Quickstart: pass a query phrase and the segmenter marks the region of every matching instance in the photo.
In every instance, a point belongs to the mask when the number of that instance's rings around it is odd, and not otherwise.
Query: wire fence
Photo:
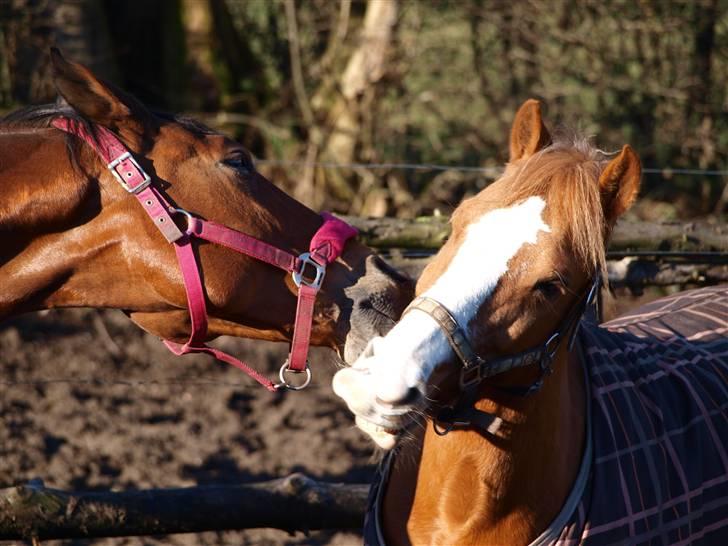
[[[143,380],[127,379],[109,379],[93,377],[80,377],[76,378],[62,377],[60,378],[31,378],[12,380],[0,380],[0,387],[39,387],[63,385],[81,385],[107,387],[119,386],[134,389],[172,386],[185,387],[211,387],[232,388],[238,390],[261,392],[260,388],[256,383],[252,383],[248,380],[238,382],[234,381],[224,381],[198,378],[189,380],[168,378]],[[311,389],[318,389],[324,386],[313,383],[306,388]]]
[[[163,386],[232,388],[240,390],[258,390],[258,386],[246,381],[224,381],[200,378],[192,379],[181,379],[169,378],[144,380],[110,379],[92,377],[36,378],[0,381],[0,387],[39,387],[59,385],[80,385],[137,388],[149,388]],[[402,163],[387,162],[375,163],[354,162],[350,163],[323,162],[312,162],[292,160],[257,159],[255,164],[277,167],[317,168],[334,169],[407,170],[425,172],[439,172],[452,171],[481,174],[496,179],[504,170],[499,167],[480,167],[461,165]],[[662,168],[643,168],[643,174],[660,174],[666,178],[675,175],[728,177],[728,170],[690,169],[666,167]],[[706,263],[711,263],[717,259],[724,264],[727,256],[723,253],[695,253],[649,252],[649,256],[667,258],[688,258],[700,261],[709,258]],[[429,258],[435,251],[422,250],[406,252],[408,258]],[[608,258],[619,259],[625,253],[613,253]],[[312,384],[308,388],[320,388],[324,386]]]
[[[482,174],[489,177],[495,178],[501,175],[504,169],[498,167],[481,167],[462,165],[452,165],[425,163],[424,164],[387,162],[375,163],[354,162],[348,163],[326,162],[311,162],[299,160],[257,159],[256,164],[277,167],[320,168],[329,169],[354,170],[359,169],[382,170],[440,171],[452,171]],[[649,167],[641,169],[644,174],[658,174],[667,178],[678,175],[683,176],[708,176],[723,177],[728,176],[728,170],[696,169],[698,168]]]

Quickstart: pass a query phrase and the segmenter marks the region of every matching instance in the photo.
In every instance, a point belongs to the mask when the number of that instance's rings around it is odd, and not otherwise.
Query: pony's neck
[[[388,544],[527,544],[538,536],[558,513],[569,493],[579,468],[583,449],[585,397],[582,368],[573,352],[570,356],[563,347],[554,363],[555,373],[547,379],[540,393],[528,398],[504,401],[484,399],[475,404],[478,408],[502,416],[504,423],[494,437],[487,437],[476,431],[454,431],[442,437],[435,434],[429,421],[420,441],[404,446],[397,455],[384,498],[384,528]]]

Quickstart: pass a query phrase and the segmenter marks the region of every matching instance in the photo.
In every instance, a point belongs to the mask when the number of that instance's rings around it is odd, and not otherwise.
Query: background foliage
[[[466,195],[475,192],[493,178],[491,171],[412,169],[356,166],[360,163],[439,164],[498,168],[506,159],[508,130],[516,107],[529,96],[543,99],[548,119],[597,136],[600,149],[616,150],[626,141],[636,146],[646,167],[661,169],[645,176],[639,216],[657,219],[711,214],[723,221],[728,198],[727,175],[679,174],[664,168],[721,171],[728,170],[728,0],[617,0],[608,2],[567,0],[455,0],[449,1],[371,0],[0,0],[0,108],[5,110],[55,97],[48,69],[47,47],[58,45],[70,59],[80,60],[156,108],[188,112],[240,139],[261,159],[261,170],[310,206],[357,214],[411,216],[439,210],[446,213]],[[329,163],[356,165],[331,169]]]

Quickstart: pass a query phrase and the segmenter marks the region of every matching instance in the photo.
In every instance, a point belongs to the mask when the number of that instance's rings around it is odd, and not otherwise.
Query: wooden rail
[[[324,529],[361,530],[369,485],[318,482],[301,474],[293,474],[285,478],[258,483],[114,492],[69,492],[46,488],[39,479],[25,485],[0,490],[0,540],[31,540],[152,535],[262,528],[275,528],[291,532]]]
[[[612,287],[626,287],[638,294],[642,288],[649,286],[694,285],[713,285],[728,283],[728,254],[703,258],[703,263],[696,263],[683,259],[679,260],[656,256],[649,257],[629,256],[617,259],[608,259],[607,264],[609,282]],[[431,259],[432,255],[414,255],[394,250],[384,252],[384,256],[391,265],[413,278],[417,279]]]
[[[701,251],[728,252],[728,223],[690,222],[658,222],[620,221],[615,228],[608,251]],[[346,215],[344,219],[360,230],[360,240],[369,246],[380,248],[439,249],[450,234],[450,228],[447,217],[423,217],[414,219],[376,218],[365,219]]]
[[[624,221],[617,224],[607,252],[610,284],[615,287],[625,286],[638,293],[647,286],[690,285],[710,285],[728,283],[728,224],[713,224],[706,222],[668,222],[656,223]],[[451,229],[445,217],[424,217],[410,220],[389,218],[364,219],[355,217],[343,217],[360,230],[360,240],[368,245],[379,249],[392,265],[417,279],[434,252],[447,240]]]
[[[299,473],[281,479],[249,484],[112,492],[69,492],[48,488],[40,481],[0,490],[0,540],[24,540],[108,537],[167,534],[259,528],[275,528],[289,531],[327,529],[360,529],[366,504],[368,485],[317,482]],[[625,285],[635,290],[647,285],[690,284],[715,284],[728,281],[728,225],[702,222],[671,223],[622,222],[617,225],[608,250],[610,282],[614,285]],[[382,250],[394,265],[417,277],[432,255],[446,240],[450,232],[446,218],[432,217],[412,220],[390,219],[365,219],[345,217],[360,230],[360,238],[365,244]]]

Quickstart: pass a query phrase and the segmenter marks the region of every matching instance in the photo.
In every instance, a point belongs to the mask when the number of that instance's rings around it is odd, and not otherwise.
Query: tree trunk
[[[194,0],[182,0],[182,23],[184,31],[190,81],[187,86],[188,96],[187,106],[194,110],[216,110],[220,103],[220,90],[213,70],[214,56],[211,44],[213,37],[213,15],[208,1]]]
[[[2,32],[3,44],[0,52],[5,58],[2,63],[9,81],[3,82],[0,88],[6,88],[1,93],[10,95],[10,99],[22,103],[38,103],[53,100],[56,94],[52,81],[48,50],[52,46],[58,46],[67,57],[88,66],[104,79],[115,80],[118,75],[108,28],[106,21],[104,4],[95,0],[5,0],[0,8],[3,26]]]
[[[55,32],[55,45],[60,48],[66,57],[83,64],[89,68],[97,75],[106,80],[117,80],[119,76],[115,62],[110,35],[103,3],[96,0],[65,0],[58,2],[52,14],[52,19]],[[49,51],[45,50],[41,53],[47,57]]]
[[[398,12],[398,3],[394,0],[387,1],[369,0],[366,10],[358,46],[351,55],[339,81],[340,92],[328,113],[327,127],[328,137],[321,155],[327,161],[342,164],[350,164],[356,160],[356,147],[359,142],[367,95],[386,72],[386,62],[393,38]],[[350,201],[354,196],[354,190],[346,179],[350,171],[329,171],[327,183],[337,197]]]

